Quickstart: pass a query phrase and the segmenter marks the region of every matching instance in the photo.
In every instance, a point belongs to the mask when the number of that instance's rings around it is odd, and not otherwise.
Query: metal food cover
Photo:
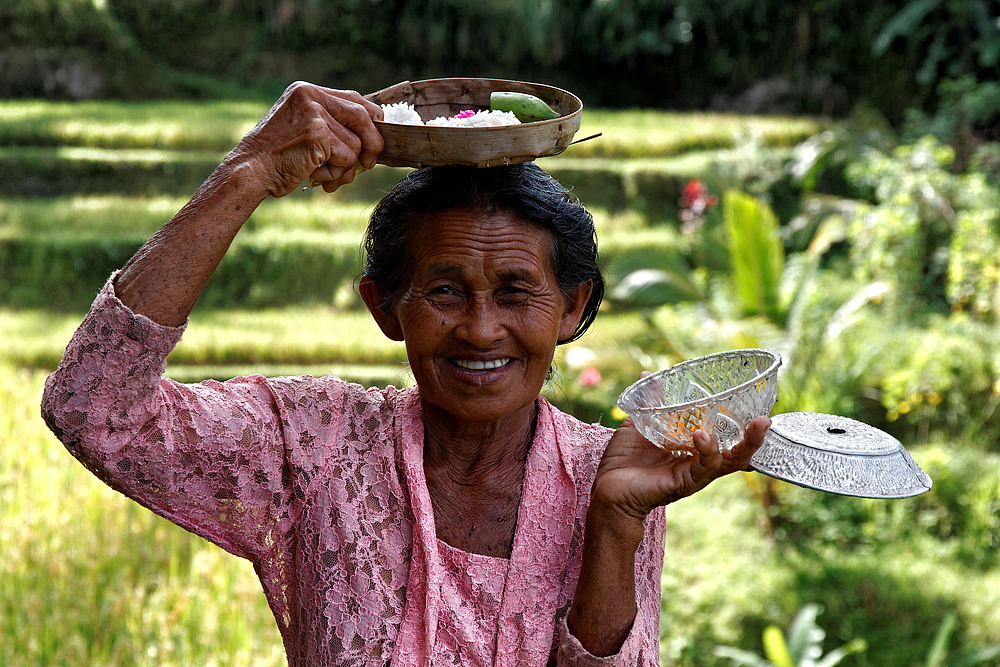
[[[932,480],[909,455],[898,440],[879,429],[846,417],[815,413],[799,412],[774,415],[763,446],[751,458],[751,468],[766,475],[801,486],[843,495],[873,498],[903,498],[918,495],[931,489]]]

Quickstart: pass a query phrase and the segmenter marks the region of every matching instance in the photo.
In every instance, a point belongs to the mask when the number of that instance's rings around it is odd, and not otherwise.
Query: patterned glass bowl
[[[777,396],[777,373],[782,361],[778,353],[764,349],[743,349],[714,354],[686,361],[641,379],[626,389],[618,398],[618,406],[630,416],[641,433],[654,444],[665,450],[692,451],[691,439],[695,430],[702,429],[717,439],[722,449],[730,449],[742,440],[745,429],[753,419],[770,414]]]

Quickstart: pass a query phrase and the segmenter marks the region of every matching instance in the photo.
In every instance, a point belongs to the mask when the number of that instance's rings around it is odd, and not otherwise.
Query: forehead
[[[519,273],[532,270],[548,275],[552,270],[552,237],[550,232],[539,225],[511,212],[503,210],[484,212],[472,209],[457,209],[428,215],[418,223],[409,236],[408,268],[417,275],[447,271],[459,271],[494,275],[512,271]]]

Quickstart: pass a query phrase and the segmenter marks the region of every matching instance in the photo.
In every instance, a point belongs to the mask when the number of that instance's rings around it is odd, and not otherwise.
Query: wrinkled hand
[[[353,181],[358,165],[366,169],[371,168],[383,146],[383,140],[372,121],[382,119],[382,109],[355,92],[330,89],[298,81],[289,87],[255,128],[247,134],[227,159],[251,166],[254,177],[269,195],[279,198],[291,192],[307,179],[319,181],[327,193]]]
[[[613,435],[602,459],[593,488],[591,504],[613,509],[617,515],[641,520],[655,507],[675,502],[700,490],[716,479],[730,473],[747,469],[752,456],[763,443],[764,436],[770,425],[769,417],[758,417],[748,426],[743,440],[730,450],[720,452],[717,440],[701,430],[695,432],[692,439],[694,454],[677,454],[659,449],[643,437],[630,419],[625,421]]]

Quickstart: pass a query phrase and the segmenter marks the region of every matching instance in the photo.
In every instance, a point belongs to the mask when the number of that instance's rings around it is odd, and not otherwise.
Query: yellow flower
[[[898,404],[897,409],[898,413],[903,414],[908,414],[911,410],[911,406],[909,402],[905,401],[902,401]]]
[[[936,392],[932,392],[927,395],[927,402],[934,406],[939,405],[942,401],[941,395]]]
[[[613,419],[621,421],[625,420],[629,416],[622,410],[617,405],[612,408],[610,415]]]

